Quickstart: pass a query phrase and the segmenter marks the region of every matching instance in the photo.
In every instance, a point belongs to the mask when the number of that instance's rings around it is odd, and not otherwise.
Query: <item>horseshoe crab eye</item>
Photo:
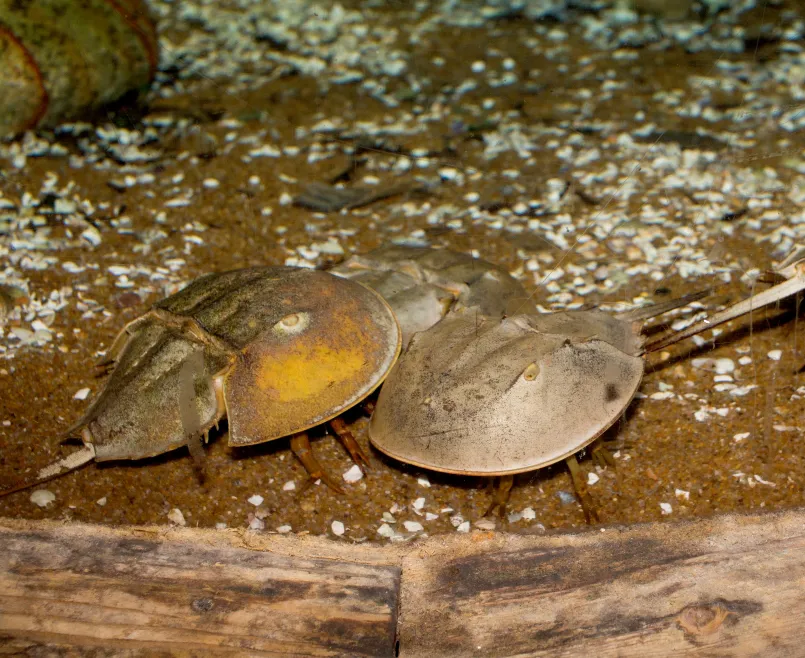
[[[309,314],[305,312],[297,312],[284,317],[275,324],[272,328],[273,334],[281,336],[286,336],[297,335],[303,332],[309,326],[310,320]]]

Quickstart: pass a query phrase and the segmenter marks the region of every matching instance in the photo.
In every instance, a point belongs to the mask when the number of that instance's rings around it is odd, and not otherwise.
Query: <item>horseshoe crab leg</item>
[[[308,472],[310,478],[303,488],[300,494],[315,481],[320,479],[330,488],[338,493],[343,494],[345,493],[342,487],[327,472],[320,464],[313,453],[309,438],[306,432],[301,432],[293,436],[290,442],[292,450]]]
[[[599,523],[600,519],[595,505],[593,502],[582,476],[577,459],[576,455],[574,454],[566,458],[565,462],[569,470],[576,494],[583,511],[586,523],[589,525],[593,523]]]
[[[369,470],[369,460],[356,440],[344,421],[340,417],[336,417],[329,422],[331,428],[349,453],[352,459],[364,472]]]
[[[483,517],[490,517],[496,514],[499,518],[503,518],[505,514],[506,508],[514,482],[514,475],[506,475],[495,478],[493,486],[493,501]]]

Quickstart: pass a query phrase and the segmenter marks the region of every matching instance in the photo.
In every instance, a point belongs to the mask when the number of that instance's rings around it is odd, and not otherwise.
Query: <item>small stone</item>
[[[283,491],[293,491],[297,488],[294,481],[287,481],[283,486]]]
[[[494,520],[488,519],[481,519],[475,522],[476,527],[482,530],[490,531],[496,529],[496,524]]]
[[[80,400],[85,400],[90,392],[90,388],[83,388],[74,393],[73,399]]]
[[[533,520],[536,518],[536,514],[534,510],[532,508],[528,507],[522,510],[522,518],[528,520]]]
[[[470,531],[470,522],[468,521],[464,521],[458,525],[456,529],[458,532],[467,533]]]
[[[425,503],[425,499],[424,497],[420,497],[415,500],[413,504],[414,509],[419,510],[420,510],[424,507]]]
[[[599,481],[599,477],[596,473],[590,472],[588,475],[587,480],[587,484],[591,486],[595,484]]]
[[[421,523],[414,521],[405,521],[403,524],[407,532],[418,532],[424,530],[424,528]]]
[[[736,442],[739,442],[749,437],[751,433],[747,432],[742,432],[744,433],[738,433],[733,436],[733,440]]]
[[[226,522],[217,522],[215,525],[216,530],[224,530],[228,527]]]
[[[54,501],[56,497],[51,491],[44,489],[38,489],[31,493],[30,498],[31,502],[41,507],[45,507]]]
[[[422,477],[417,479],[417,481],[419,485],[425,488],[430,488],[431,485],[427,477]]]
[[[214,189],[219,187],[220,183],[217,179],[213,178],[206,178],[203,182],[203,186],[208,189]]]
[[[256,507],[262,504],[264,500],[265,499],[261,496],[256,494],[247,499],[247,503],[248,502]]]
[[[261,519],[257,517],[252,517],[249,522],[249,529],[257,531],[265,529],[265,522]]]
[[[342,478],[349,483],[354,483],[360,481],[364,476],[363,472],[357,464],[355,464],[348,470],[342,474]]]
[[[331,529],[333,533],[337,536],[342,536],[345,532],[345,528],[344,524],[340,521],[335,520],[331,524]]]
[[[768,358],[775,361],[779,361],[781,358],[782,354],[782,350],[777,349],[779,350],[772,350],[767,353]]]
[[[107,503],[107,497],[104,496],[96,501],[96,504],[102,507],[106,505]]]
[[[660,503],[660,506],[662,514],[665,515],[671,514],[673,510],[671,504],[667,503]]]
[[[278,527],[276,529],[278,533],[282,534],[286,534],[290,532],[291,532],[292,528],[291,526],[286,524],[287,525],[282,525]]]
[[[675,489],[675,496],[680,499],[685,501],[689,500],[690,496],[690,495],[689,491],[687,491],[679,489]]]
[[[181,510],[177,508],[173,508],[167,515],[169,521],[175,525],[184,526],[186,525],[186,521]]]

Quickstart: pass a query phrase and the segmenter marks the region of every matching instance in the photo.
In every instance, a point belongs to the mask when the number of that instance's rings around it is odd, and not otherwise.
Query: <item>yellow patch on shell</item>
[[[359,343],[349,349],[332,349],[326,346],[313,346],[302,344],[294,351],[275,358],[266,359],[259,367],[255,383],[258,389],[269,394],[273,400],[285,403],[299,401],[318,396],[327,389],[342,382],[354,380],[365,366],[365,354]]]

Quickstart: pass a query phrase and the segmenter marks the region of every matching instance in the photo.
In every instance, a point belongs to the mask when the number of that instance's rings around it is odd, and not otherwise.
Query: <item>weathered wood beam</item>
[[[242,653],[272,656],[390,656],[394,647],[400,570],[398,566],[354,563],[331,557],[291,556],[206,543],[202,531],[193,542],[85,526],[30,525],[29,529],[0,529],[0,644],[14,644],[19,649],[74,647],[83,652],[101,648],[152,653],[166,652],[202,655]]]
[[[572,656],[594,653],[596,657],[670,655],[743,656],[801,656],[805,639],[805,510],[759,515],[733,515],[678,523],[599,528],[576,534],[520,536],[497,533],[456,534],[385,546],[348,544],[323,538],[257,534],[249,532],[159,528],[117,528],[0,519],[0,651],[81,653],[101,648],[112,652],[332,656],[394,656],[396,639],[400,656]]]

